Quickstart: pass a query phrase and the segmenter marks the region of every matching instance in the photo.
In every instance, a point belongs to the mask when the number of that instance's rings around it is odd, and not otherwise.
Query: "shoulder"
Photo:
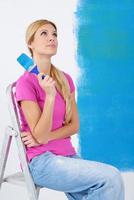
[[[30,73],[26,71],[17,79],[16,84],[16,92],[18,93],[26,91],[34,91],[36,87],[38,80],[37,82],[37,78],[35,74]]]
[[[72,81],[73,81],[73,80],[70,74],[67,73],[63,71],[63,73],[69,82]]]
[[[21,88],[31,87],[35,87],[36,85],[37,84],[38,84],[37,78],[35,74],[30,73],[26,71],[17,79],[16,84],[16,89]]]
[[[32,100],[36,101],[36,88],[35,83],[36,85],[37,80],[36,76],[33,74],[28,72],[24,72],[24,74],[20,76],[16,82],[16,97],[17,101],[26,100]]]
[[[16,83],[19,84],[21,82],[22,83],[23,82],[27,82],[25,83],[29,82],[32,82],[33,80],[34,78],[35,80],[35,75],[26,71],[17,79]]]

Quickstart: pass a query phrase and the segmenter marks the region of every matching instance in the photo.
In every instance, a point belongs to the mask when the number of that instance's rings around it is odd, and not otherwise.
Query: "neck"
[[[37,56],[34,56],[34,61],[36,64],[38,68],[39,72],[49,75],[50,75],[51,67],[51,58],[49,57],[45,57],[43,56],[42,58]]]

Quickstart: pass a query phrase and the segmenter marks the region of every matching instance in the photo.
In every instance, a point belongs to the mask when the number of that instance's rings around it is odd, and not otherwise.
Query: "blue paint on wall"
[[[80,131],[79,138],[81,155],[86,159],[95,160],[112,164],[121,169],[124,170],[134,169],[134,22],[134,1],[121,1],[121,3],[115,0],[111,1],[97,1],[81,0],[79,2],[76,14],[78,26],[76,32],[78,41],[77,62],[82,71],[82,74],[79,80],[78,91],[78,105],[80,121]]]

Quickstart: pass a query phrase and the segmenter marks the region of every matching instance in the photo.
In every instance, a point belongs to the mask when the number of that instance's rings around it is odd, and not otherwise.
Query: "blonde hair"
[[[50,75],[56,82],[58,86],[58,88],[63,97],[65,101],[66,105],[65,121],[62,123],[67,124],[71,121],[72,113],[71,98],[70,87],[67,79],[63,72],[57,68],[52,64],[51,67]],[[29,25],[26,32],[26,42],[28,46],[34,39],[34,36],[37,30],[42,26],[46,24],[51,24],[55,29],[57,32],[57,28],[56,25],[52,22],[48,20],[44,19],[42,19],[34,22]],[[30,52],[31,56],[33,56],[33,54],[32,50],[28,47],[28,48]]]

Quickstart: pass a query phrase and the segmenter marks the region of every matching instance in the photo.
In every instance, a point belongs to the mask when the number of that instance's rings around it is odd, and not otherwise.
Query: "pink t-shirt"
[[[44,110],[43,109],[45,98],[46,95],[44,91],[40,86],[38,82],[37,75],[26,71],[17,81],[16,88],[16,97],[17,101],[28,100],[32,101],[37,102],[41,110],[42,111]],[[34,157],[43,153],[47,151],[50,151],[58,155],[71,155],[76,154],[76,152],[71,142],[71,137],[66,137],[68,138],[61,139],[57,139],[49,141],[47,144],[43,144],[39,146],[35,147],[28,147],[26,148],[28,161],[29,161]],[[57,90],[57,93],[55,99],[53,114],[52,128],[51,131],[53,131],[63,126],[63,123],[65,115],[65,102],[63,98]],[[21,127],[22,131],[30,131],[30,129],[24,115],[22,110],[20,106]],[[65,75],[69,83],[71,94],[75,89],[75,87],[72,79],[69,74],[68,74],[64,72]]]

